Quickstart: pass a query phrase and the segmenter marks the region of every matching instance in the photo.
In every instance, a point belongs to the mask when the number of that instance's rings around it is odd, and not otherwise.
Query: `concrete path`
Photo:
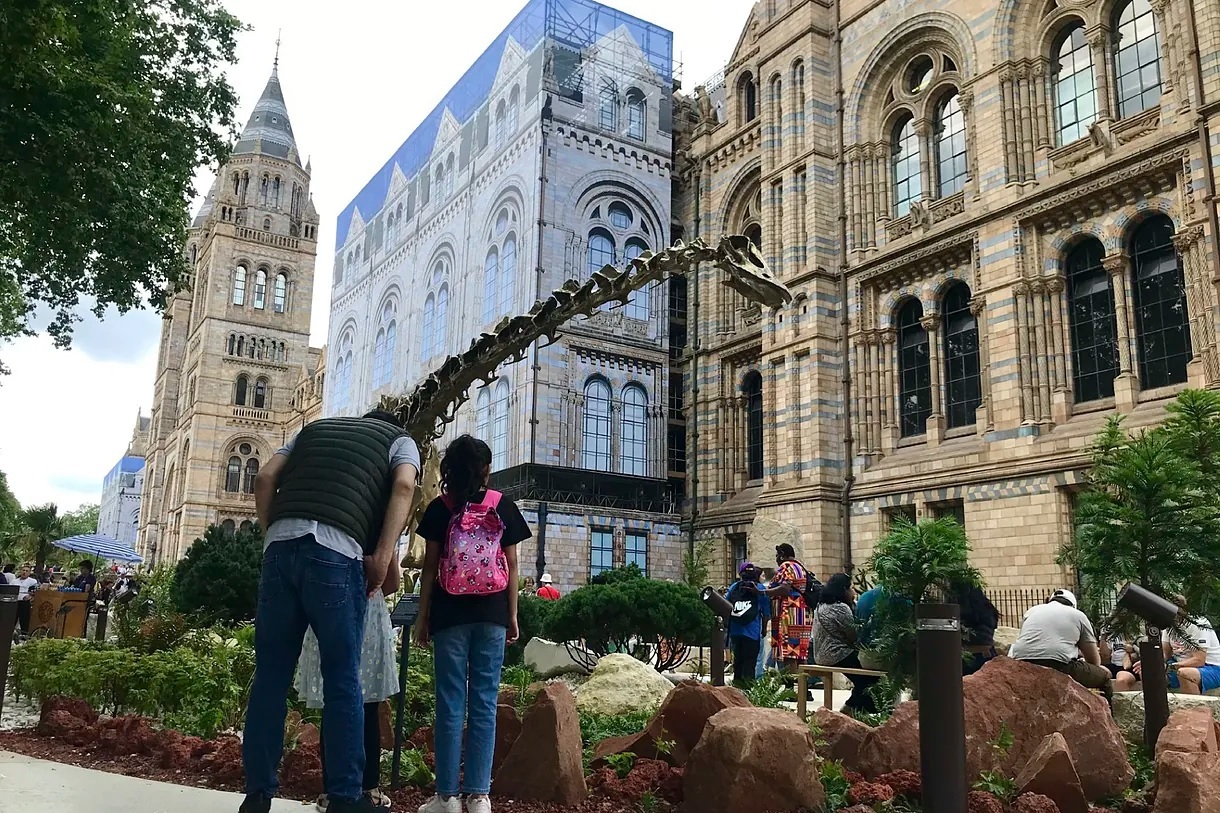
[[[0,813],[25,813],[29,811],[53,811],[57,813],[236,813],[242,799],[241,795],[150,781],[41,760],[0,751]],[[314,807],[277,799],[272,809],[276,813],[306,813]]]

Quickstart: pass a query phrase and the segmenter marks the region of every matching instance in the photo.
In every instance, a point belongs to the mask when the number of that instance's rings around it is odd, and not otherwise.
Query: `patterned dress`
[[[787,595],[773,599],[772,645],[773,655],[778,664],[784,661],[806,662],[812,629],[812,617],[802,597],[806,584],[806,573],[801,565],[793,561],[787,561],[780,565],[771,586],[787,585],[790,589]]]
[[[395,649],[395,639],[387,603],[381,591],[377,591],[369,601],[366,614],[360,674],[364,703],[380,702],[398,693],[397,655]],[[309,709],[323,708],[323,684],[317,638],[311,629],[306,632],[298,667],[295,684],[300,697]]]

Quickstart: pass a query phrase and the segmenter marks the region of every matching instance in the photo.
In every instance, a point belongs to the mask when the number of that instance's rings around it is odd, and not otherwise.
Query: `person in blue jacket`
[[[732,607],[728,632],[734,667],[734,684],[744,689],[755,680],[757,664],[767,620],[771,617],[771,601],[759,588],[761,570],[752,563],[746,562],[739,567],[739,579],[725,592],[725,598]]]

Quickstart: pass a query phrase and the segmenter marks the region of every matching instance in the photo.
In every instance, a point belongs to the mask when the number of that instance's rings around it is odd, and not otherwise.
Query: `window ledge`
[[[1183,382],[1178,384],[1174,384],[1162,387],[1143,390],[1139,393],[1138,400],[1141,403],[1167,399],[1175,397],[1185,390],[1189,388],[1189,382]]]
[[[886,227],[888,240],[892,241],[912,234],[917,231],[924,232],[944,221],[964,213],[964,191],[960,191],[943,198],[915,202],[911,204],[908,214],[890,221]]]
[[[920,434],[900,438],[897,442],[897,448],[903,448],[926,444],[927,442],[927,436],[925,432]]]
[[[968,425],[946,429],[944,436],[945,441],[964,437],[975,437],[978,433],[977,424],[970,424]]]
[[[1112,396],[1087,402],[1074,402],[1072,409],[1072,413],[1073,417],[1080,415],[1114,410],[1116,407],[1116,401],[1115,397]]]

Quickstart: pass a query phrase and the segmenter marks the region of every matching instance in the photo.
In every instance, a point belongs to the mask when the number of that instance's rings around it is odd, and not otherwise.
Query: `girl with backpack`
[[[500,675],[506,646],[517,640],[518,563],[516,546],[533,535],[514,502],[488,487],[493,453],[485,442],[466,434],[449,443],[441,462],[442,494],[427,507],[417,530],[427,543],[421,586],[420,614],[415,626],[416,643],[421,646],[433,642],[436,710],[435,737],[437,794],[420,808],[418,813],[462,813],[461,797],[465,797],[465,813],[490,813],[490,789]],[[466,731],[463,766],[463,727]]]

